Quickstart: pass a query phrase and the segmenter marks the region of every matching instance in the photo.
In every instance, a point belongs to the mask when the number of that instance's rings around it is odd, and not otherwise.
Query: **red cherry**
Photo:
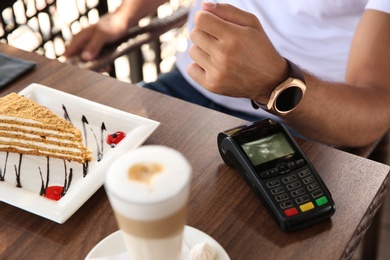
[[[121,141],[126,137],[126,135],[125,133],[121,131],[118,131],[114,133],[107,136],[106,140],[107,144],[108,144],[112,147],[114,147]]]
[[[52,200],[58,201],[62,197],[63,187],[61,186],[51,186],[46,189],[46,192],[44,196],[45,197]]]

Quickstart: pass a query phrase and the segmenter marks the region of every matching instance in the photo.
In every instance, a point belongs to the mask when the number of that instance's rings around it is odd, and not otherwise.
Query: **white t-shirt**
[[[313,1],[303,0],[238,0],[222,1],[214,0],[214,2],[225,2],[256,15],[260,21],[265,31],[279,53],[305,70],[325,80],[341,82],[344,80],[348,55],[353,35],[356,27],[365,8],[374,9],[385,12],[390,13],[390,1],[386,0],[317,0]],[[273,117],[268,113],[262,110],[254,110],[249,100],[242,98],[235,98],[214,94],[205,89],[190,78],[186,71],[187,67],[193,62],[189,56],[188,51],[177,54],[176,65],[188,82],[204,95],[215,102],[228,108],[264,117]],[[188,19],[189,31],[194,27],[193,18],[195,11],[200,9],[201,0],[196,0]],[[189,39],[189,45],[193,44]]]

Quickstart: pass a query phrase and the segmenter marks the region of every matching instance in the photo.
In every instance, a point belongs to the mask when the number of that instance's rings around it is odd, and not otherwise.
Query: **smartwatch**
[[[285,115],[292,111],[296,108],[303,98],[306,88],[304,77],[299,67],[292,62],[287,59],[284,59],[287,61],[289,72],[289,78],[277,86],[272,92],[270,96],[269,100],[267,104],[261,104],[251,99],[252,106],[256,109],[261,108],[265,110],[273,112],[278,115]]]

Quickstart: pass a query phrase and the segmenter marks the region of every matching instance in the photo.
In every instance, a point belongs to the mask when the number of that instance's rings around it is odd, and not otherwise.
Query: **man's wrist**
[[[289,78],[280,84],[272,91],[269,99],[267,103],[263,104],[258,102],[254,100],[251,100],[252,106],[256,109],[261,108],[279,115],[285,115],[289,113],[295,109],[299,104],[302,100],[306,90],[305,80],[303,74],[297,65],[286,59],[289,71]]]

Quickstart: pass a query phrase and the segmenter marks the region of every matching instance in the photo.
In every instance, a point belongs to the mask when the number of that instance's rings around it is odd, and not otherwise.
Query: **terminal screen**
[[[287,139],[285,138],[284,134],[280,132],[257,140],[245,143],[241,145],[243,149],[253,164],[255,166],[280,158],[290,155],[294,154],[294,150]]]

